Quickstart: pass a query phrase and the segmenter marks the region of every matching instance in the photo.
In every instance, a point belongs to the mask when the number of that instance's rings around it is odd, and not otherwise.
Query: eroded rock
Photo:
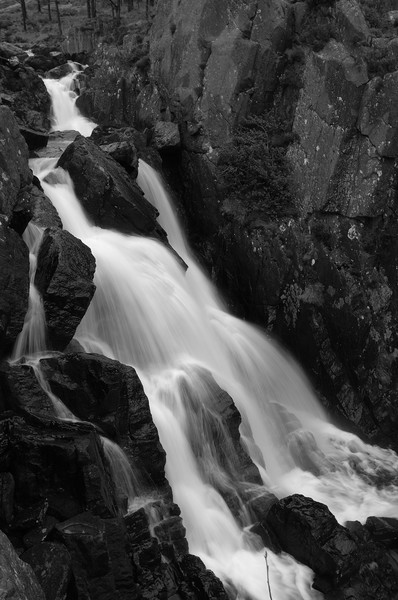
[[[79,136],[65,151],[58,162],[58,166],[65,168],[70,174],[74,183],[76,193],[86,211],[91,217],[94,223],[99,226],[118,230],[124,233],[132,233],[150,236],[162,240],[166,240],[166,234],[156,221],[158,212],[146,199],[137,185],[120,165],[107,154],[103,152],[90,140]]]
[[[47,326],[48,339],[52,348],[57,349],[62,349],[69,343],[88,307],[95,290],[93,280],[95,268],[95,260],[89,248],[67,231],[54,228],[50,228],[45,231],[39,252],[35,280],[35,284],[42,295]]]
[[[0,556],[0,580],[1,578],[0,590],[3,597],[12,600],[46,600],[44,593],[31,567],[22,560],[20,560],[12,545],[5,534],[0,531],[0,545],[1,549]]]

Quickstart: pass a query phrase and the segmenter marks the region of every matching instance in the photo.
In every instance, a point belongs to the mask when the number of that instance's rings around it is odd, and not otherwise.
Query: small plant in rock
[[[225,206],[226,212],[231,213],[246,225],[259,219],[266,221],[295,215],[297,211],[293,194],[288,164],[286,160],[286,150],[293,137],[286,124],[281,123],[273,110],[261,116],[252,116],[242,123],[236,131],[232,141],[223,151],[220,158],[220,167],[224,184],[224,190],[226,199]]]

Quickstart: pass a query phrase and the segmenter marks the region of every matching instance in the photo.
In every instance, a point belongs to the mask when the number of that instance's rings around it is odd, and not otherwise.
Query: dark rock
[[[381,518],[377,517],[369,517],[366,522],[365,527],[370,533],[373,539],[378,542],[389,548],[398,548],[398,519],[385,517]]]
[[[0,531],[0,571],[2,575],[2,592],[5,598],[12,600],[45,600],[45,596],[31,567],[23,561],[19,559],[12,545],[4,533]]]
[[[12,474],[6,472],[4,473],[0,473],[0,522],[8,525],[12,522],[14,507],[14,495],[15,483]]]
[[[69,551],[72,559],[72,569],[79,598],[84,599],[94,598],[98,600],[133,600],[138,597],[131,563],[126,552],[126,532],[121,519],[113,519],[103,520],[89,513],[83,513],[57,526],[59,534]]]
[[[34,546],[22,554],[21,559],[26,563],[30,565],[34,572],[41,587],[44,592],[46,600],[64,600],[71,576],[71,558],[69,553],[65,547],[61,544],[52,542],[43,542]]]
[[[212,571],[206,569],[204,564],[198,557],[188,554],[178,563],[189,585],[188,589],[193,588],[199,595],[199,597],[203,596],[207,600],[228,600],[228,596],[219,579],[214,574]]]
[[[7,94],[12,104],[12,109],[19,125],[35,130],[48,130],[50,127],[50,110],[51,102],[45,86],[42,80],[36,72],[31,68],[24,65],[20,65],[16,68],[12,69],[0,64],[0,95]]]
[[[370,541],[359,523],[349,530],[338,523],[326,506],[300,495],[295,495],[283,499],[272,506],[265,520],[266,525],[275,533],[283,550],[292,554],[296,559],[312,568],[316,575],[314,587],[324,593],[331,600],[337,597],[350,597],[363,600],[379,599],[386,600],[392,599],[398,588],[398,571],[392,567],[391,558],[386,549]]]
[[[132,233],[150,236],[162,240],[166,240],[166,234],[156,221],[158,212],[145,198],[138,186],[129,177],[125,170],[109,156],[103,152],[90,140],[79,136],[65,151],[59,160],[58,165],[69,171],[74,183],[76,193],[86,211],[91,217],[94,223],[99,226],[116,229],[124,233]]]
[[[25,316],[28,306],[29,282],[29,255],[28,248],[17,234],[4,223],[5,219],[0,217],[0,284],[2,292],[0,298],[0,354],[9,349],[16,339],[23,326]]]
[[[51,347],[57,349],[63,349],[71,340],[80,321],[85,314],[95,290],[93,279],[95,268],[95,260],[89,248],[68,232],[54,228],[50,228],[45,231],[39,253],[35,280],[35,284],[42,295],[48,331],[48,337]]]
[[[185,537],[186,530],[183,525],[181,517],[177,516],[172,516],[163,520],[154,528],[154,532],[161,544],[164,543],[172,545],[175,550],[177,557],[182,557],[188,554],[188,543]]]
[[[49,514],[58,518],[73,510],[75,514],[87,509],[105,517],[114,516],[117,512],[113,482],[105,464],[101,440],[92,426],[79,423],[69,424],[65,422],[32,420],[32,424],[19,417],[14,417],[8,424],[7,440],[12,451],[12,457],[10,461],[10,469],[15,481],[15,501],[22,507],[30,507],[46,498]]]
[[[153,143],[156,149],[160,151],[175,151],[181,147],[181,141],[178,124],[176,123],[159,121],[155,125],[153,133]]]
[[[59,65],[59,60],[55,57],[50,54],[47,55],[35,54],[27,58],[24,63],[26,66],[30,67],[36,71],[38,71],[43,74],[47,71],[51,70]]]
[[[35,414],[50,417],[54,415],[54,408],[52,403],[48,396],[42,388],[39,383],[32,367],[26,365],[2,363],[0,366],[0,387],[7,401],[7,406],[15,412],[24,411]]]
[[[30,530],[23,537],[23,541],[25,548],[30,548],[45,541],[50,534],[53,530],[58,521],[55,517],[50,516],[46,516],[40,526],[34,527]]]
[[[47,499],[42,499],[35,503],[35,504],[19,510],[15,513],[15,518],[12,524],[12,530],[24,530],[39,527],[42,525],[46,516],[48,508],[48,503]]]
[[[0,106],[0,167],[2,174],[0,181],[0,212],[10,218],[14,207],[16,203],[18,194],[21,189],[32,181],[32,175],[28,166],[28,148],[20,132],[14,116],[10,109],[4,106]]]
[[[16,45],[6,42],[2,41],[0,44],[0,57],[6,59],[14,57],[26,58],[27,56],[26,52]]]
[[[283,550],[287,551],[300,561],[309,566],[318,574],[334,579],[342,577],[347,567],[347,558],[356,550],[356,544],[346,529],[337,523],[336,519],[330,512],[326,506],[300,495],[294,495],[283,499],[272,505],[266,517],[265,522],[276,534]]]
[[[82,353],[66,354],[40,360],[40,364],[51,389],[73,413],[83,420],[89,420],[95,423],[115,437],[117,441],[125,450],[135,466],[135,470],[139,471],[143,484],[151,487],[155,484],[157,488],[169,489],[164,475],[165,453],[160,444],[157,430],[152,419],[148,400],[135,370],[118,362],[99,355]]]
[[[30,129],[26,127],[20,127],[20,131],[26,142],[30,151],[33,151],[47,146],[49,136],[47,132],[43,130],[42,131]]]
[[[138,157],[136,149],[132,142],[124,141],[116,142],[100,146],[102,150],[108,154],[117,162],[134,178],[136,178],[138,173]]]
[[[45,77],[51,79],[60,79],[66,76],[72,72],[72,67],[69,63],[65,63],[60,65],[53,68],[46,72]]]
[[[30,206],[30,212],[32,221],[38,226],[44,228],[42,229],[56,227],[62,229],[62,223],[57,211],[49,199],[42,190],[40,184],[37,186],[34,178],[33,184],[26,195]]]

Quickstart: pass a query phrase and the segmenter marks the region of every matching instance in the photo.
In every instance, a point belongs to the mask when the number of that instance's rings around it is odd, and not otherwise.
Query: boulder
[[[73,70],[71,64],[68,62],[52,68],[45,73],[45,77],[51,79],[60,79],[70,74]]]
[[[27,127],[21,126],[20,131],[26,142],[30,151],[32,152],[43,147],[47,146],[48,141],[49,137],[48,132],[44,130],[34,130]]]
[[[42,80],[36,72],[30,67],[24,65],[20,65],[15,68],[11,68],[0,64],[0,95],[6,95],[19,125],[26,127],[33,130],[48,130],[50,127],[50,115],[51,101],[44,84]]]
[[[33,368],[27,365],[2,363],[0,366],[0,387],[7,401],[8,408],[16,412],[26,412],[47,417],[53,416],[55,411],[52,402],[40,385],[37,379]]]
[[[134,178],[136,178],[138,173],[138,157],[136,149],[134,145],[131,141],[122,141],[118,142],[114,142],[109,144],[100,145],[101,149],[114,159],[117,162]]]
[[[28,165],[28,148],[25,141],[19,131],[19,128],[12,111],[5,106],[0,106],[0,167],[1,171],[0,184],[0,212],[10,218],[14,207],[17,201],[17,197],[20,190],[29,184],[32,180],[32,175]]]
[[[31,567],[22,560],[20,560],[12,545],[5,534],[0,531],[0,596],[9,600],[46,600],[45,595]]]
[[[47,542],[42,542],[30,548],[21,555],[21,560],[30,565],[45,595],[46,600],[65,600],[68,586],[71,576],[71,557],[67,549],[61,543]]]
[[[50,346],[55,349],[62,349],[69,343],[88,307],[95,290],[93,280],[95,268],[95,260],[89,248],[67,231],[54,228],[50,228],[45,231],[39,252],[35,280],[35,284],[42,296],[43,300]]]
[[[153,422],[148,401],[136,371],[132,368],[100,355],[81,353],[63,354],[40,360],[41,367],[52,390],[76,416],[84,420],[89,420],[97,424],[120,444],[131,459],[145,486],[169,491],[164,472],[165,454],[159,440],[157,430]]]
[[[156,238],[162,241],[166,240],[166,234],[156,221],[158,212],[146,199],[137,185],[120,165],[107,154],[103,152],[90,140],[80,136],[67,148],[57,163],[69,172],[74,183],[76,193],[86,211],[90,216],[95,224],[101,227],[116,229],[124,233],[140,234]]]
[[[386,549],[369,540],[368,534],[360,524],[349,529],[339,525],[326,506],[298,494],[283,499],[272,505],[264,522],[275,534],[282,549],[313,569],[316,575],[314,587],[324,593],[326,598],[331,600],[337,597],[351,597],[357,600],[370,600],[374,598],[385,600],[393,598],[398,586],[398,570],[393,567]]]
[[[167,122],[158,121],[155,125],[153,133],[153,144],[156,149],[160,151],[171,151],[179,149],[181,145],[181,141],[178,124],[177,123]]]
[[[10,469],[15,481],[15,501],[19,506],[24,507],[27,517],[20,521],[19,529],[25,533],[35,527],[35,512],[32,507],[36,503],[40,509],[45,499],[47,515],[60,519],[78,514],[84,510],[90,510],[94,513],[104,517],[114,517],[117,513],[114,485],[108,467],[105,463],[101,440],[92,425],[79,423],[56,422],[57,420],[41,420],[29,418],[15,417],[7,421],[8,431],[5,436],[9,444]]]
[[[89,512],[85,512],[57,526],[58,535],[66,546],[70,554],[74,579],[79,599],[94,598],[98,600],[134,600],[139,597],[135,582],[132,565],[127,554],[127,533],[122,519],[109,519],[103,520]]]
[[[0,298],[0,355],[11,348],[23,326],[25,316],[28,306],[29,282],[29,254],[27,246],[14,230],[10,229],[5,223],[6,219],[0,217],[0,284],[2,291]]]

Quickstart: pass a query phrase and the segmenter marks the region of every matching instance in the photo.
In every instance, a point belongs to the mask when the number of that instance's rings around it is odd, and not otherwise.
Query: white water
[[[398,460],[393,452],[365,445],[355,436],[340,431],[329,424],[300,370],[266,337],[253,327],[227,314],[212,286],[196,265],[159,179],[149,166],[141,162],[139,181],[149,200],[157,205],[172,244],[189,266],[187,275],[169,251],[156,241],[122,234],[94,227],[83,213],[68,175],[60,169],[53,172],[51,163],[38,161],[34,166],[46,192],[57,209],[65,227],[91,248],[97,263],[95,281],[97,288],[93,301],[77,332],[77,337],[87,351],[100,352],[137,368],[149,397],[154,420],[167,455],[166,471],[176,502],[180,505],[191,552],[198,554],[242,599],[263,600],[269,598],[264,555],[257,538],[242,530],[232,515],[221,494],[233,484],[237,490],[245,487],[237,478],[232,459],[225,466],[220,459],[220,445],[228,444],[222,424],[212,407],[212,393],[206,369],[233,398],[242,415],[242,435],[263,476],[265,486],[280,495],[300,492],[326,503],[342,523],[346,518],[363,520],[370,514],[397,516],[398,489],[392,480],[397,477]],[[311,588],[312,572],[286,555],[277,556],[268,551],[272,595],[274,600],[307,599],[320,597]],[[70,111],[70,97],[67,92],[58,95],[58,107],[54,105],[56,122],[63,123]],[[385,487],[375,488],[374,476],[384,472]],[[309,461],[317,475],[299,468],[300,460]],[[66,128],[78,129],[77,115]],[[42,180],[51,171],[51,184]]]

